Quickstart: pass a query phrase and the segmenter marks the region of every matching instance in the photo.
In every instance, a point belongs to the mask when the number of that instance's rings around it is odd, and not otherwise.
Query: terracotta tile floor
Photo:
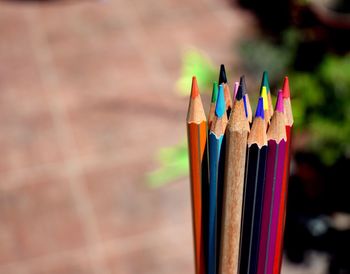
[[[231,53],[232,44],[242,33],[249,34],[254,28],[254,22],[249,14],[223,1],[205,0],[174,0],[156,1],[118,0],[114,1],[73,0],[69,1],[0,1],[0,217],[0,273],[9,274],[109,274],[148,274],[193,273],[189,191],[188,178],[157,189],[150,189],[145,183],[144,174],[156,167],[154,156],[159,147],[175,144],[185,136],[184,124],[187,100],[176,95],[174,84],[179,75],[182,51],[191,45],[206,52],[218,65],[222,62],[234,64],[236,56]]]

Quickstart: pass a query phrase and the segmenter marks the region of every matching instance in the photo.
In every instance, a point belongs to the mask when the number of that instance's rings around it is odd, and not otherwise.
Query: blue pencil
[[[221,195],[223,184],[223,172],[220,170],[223,169],[224,151],[223,147],[224,141],[224,135],[227,123],[227,119],[223,85],[220,85],[218,95],[215,111],[215,115],[209,132],[209,192],[208,241],[208,274],[216,274],[218,266],[218,246],[220,242],[220,227],[221,205]]]

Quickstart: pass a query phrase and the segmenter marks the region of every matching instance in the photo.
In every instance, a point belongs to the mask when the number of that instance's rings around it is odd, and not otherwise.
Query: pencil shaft
[[[286,133],[287,137],[285,157],[284,160],[284,166],[282,186],[282,191],[280,203],[279,207],[280,209],[278,217],[278,222],[275,249],[275,260],[273,268],[273,274],[279,274],[281,269],[283,250],[283,242],[285,222],[286,212],[287,201],[288,187],[289,174],[290,166],[290,158],[291,138],[293,126],[286,126]]]
[[[274,178],[274,172],[277,153],[276,155],[277,146],[275,142],[268,141],[268,149],[267,162],[266,175],[264,195],[262,217],[261,231],[259,251],[258,269],[257,273],[262,274],[266,272],[266,268],[268,260],[268,243],[270,235],[270,230],[272,211],[272,202],[275,191],[275,186],[273,178]]]
[[[244,176],[246,153],[248,131],[232,131],[226,130],[226,151],[225,174],[224,187],[223,204],[222,227],[220,266],[220,273],[225,274],[234,273],[238,273],[239,261],[238,262],[239,253],[240,233],[241,227],[242,205],[243,196]]]
[[[276,259],[275,247],[276,245],[276,238],[278,223],[278,217],[280,209],[280,204],[282,192],[282,186],[284,166],[286,143],[283,139],[279,144],[276,144],[275,141],[269,141],[269,145],[276,147],[275,155],[270,155],[275,158],[275,160],[272,166],[267,167],[273,169],[273,173],[274,175],[272,179],[274,187],[274,194],[272,198],[270,216],[269,235],[267,243],[267,267],[265,264],[265,274],[269,273],[272,274],[273,272],[273,266]]]
[[[218,191],[220,188],[220,184],[222,184],[222,176],[220,171],[221,167],[220,161],[222,153],[223,135],[218,137],[214,133],[210,132],[209,135],[209,200],[208,225],[208,255],[207,259],[208,265],[208,274],[215,274],[217,271],[217,244],[218,204]]]
[[[240,266],[239,273],[246,274],[256,273],[259,241],[259,234],[261,222],[261,217],[262,197],[264,186],[266,160],[267,146],[259,148],[255,143],[248,148],[247,155],[246,176],[244,191],[242,229],[240,259]]]
[[[265,184],[265,179],[267,147],[263,147],[260,151],[259,168],[257,183],[256,188],[256,192],[255,207],[253,215],[253,230],[251,246],[251,255],[249,273],[256,274],[257,270],[258,262],[258,255],[260,240],[261,221],[262,213],[263,196],[264,192]]]
[[[224,179],[225,163],[226,159],[225,158],[226,152],[225,154],[226,148],[226,135],[224,135],[223,138],[221,148],[219,163],[218,179],[217,190],[217,221],[216,240],[217,244],[216,246],[217,250],[216,265],[216,271],[220,270],[219,269],[219,266],[221,254],[221,248],[222,226],[222,221],[223,199]]]
[[[202,185],[206,183],[207,178],[203,173],[203,169],[205,170],[206,161],[202,161],[205,159],[205,154],[207,134],[207,129],[206,122],[204,121],[201,123],[187,123],[188,135],[188,142],[189,152],[190,168],[191,190],[192,209],[193,221],[194,246],[195,248],[195,258],[196,274],[205,274],[204,248],[203,235],[202,212]]]

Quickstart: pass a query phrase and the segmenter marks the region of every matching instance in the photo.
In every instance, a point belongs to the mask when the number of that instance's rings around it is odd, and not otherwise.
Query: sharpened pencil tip
[[[196,77],[194,75],[192,78],[191,96],[191,98],[194,99],[199,95],[199,90]]]
[[[246,88],[245,77],[243,74],[240,78],[240,82],[236,96],[236,100],[241,100],[246,93]]]
[[[217,101],[218,93],[218,83],[215,81],[213,84],[213,88],[212,92],[211,103],[215,103]]]
[[[219,86],[218,95],[216,104],[215,115],[220,118],[223,116],[226,111],[226,107],[224,95],[224,89],[222,84],[220,85]]]
[[[289,81],[288,76],[285,76],[283,84],[283,89],[282,87],[283,93],[283,98],[290,98],[290,92]]]
[[[283,91],[281,90],[280,89],[277,96],[276,107],[275,105],[275,110],[282,113],[284,112],[283,96]]]
[[[268,94],[270,92],[270,88],[268,78],[268,73],[269,72],[265,71],[263,73],[261,85],[260,90],[260,92],[262,92],[262,88],[265,86]]]
[[[243,97],[246,93],[247,95],[247,88],[246,84],[245,77],[243,74],[240,78],[240,84],[242,87]]]
[[[259,99],[256,111],[255,117],[259,117],[263,119],[264,119],[264,109],[263,107],[264,101],[263,97],[259,97]]]
[[[219,82],[218,82],[219,84],[226,83],[227,83],[227,79],[226,72],[224,64],[221,64],[220,69],[219,78]]]

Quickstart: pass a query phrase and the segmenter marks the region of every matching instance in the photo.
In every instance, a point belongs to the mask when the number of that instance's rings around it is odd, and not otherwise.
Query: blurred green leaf
[[[200,88],[204,88],[204,91],[208,90],[208,86],[210,88],[214,80],[217,76],[217,72],[215,68],[210,59],[198,50],[192,49],[185,52],[182,62],[181,76],[177,82],[177,87],[181,95],[189,96],[189,91],[191,86],[192,76],[196,76],[198,84]]]
[[[183,142],[178,145],[173,147],[163,148],[159,151],[158,156],[158,161],[160,165],[160,168],[148,174],[147,175],[147,181],[149,186],[154,187],[158,187],[188,174],[188,159],[187,146],[186,142]]]
[[[294,73],[289,76],[290,81],[290,85],[293,92],[293,98],[301,98],[305,107],[323,106],[325,98],[324,97],[324,91],[322,87],[317,79],[314,75],[307,73]]]
[[[332,55],[327,55],[322,63],[320,67],[320,77],[324,80],[325,84],[329,86],[331,90],[334,90],[335,94],[339,99],[343,99],[344,96],[350,99],[350,79],[349,75],[350,69],[350,54],[344,57],[340,57]]]

